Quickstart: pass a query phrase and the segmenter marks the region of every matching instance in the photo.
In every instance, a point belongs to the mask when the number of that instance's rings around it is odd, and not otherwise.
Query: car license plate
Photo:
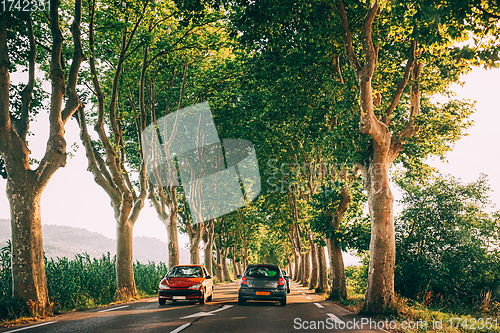
[[[259,296],[269,296],[270,294],[270,292],[262,291],[256,291],[256,295]]]
[[[173,296],[173,299],[176,300],[185,300],[186,298],[186,296]]]

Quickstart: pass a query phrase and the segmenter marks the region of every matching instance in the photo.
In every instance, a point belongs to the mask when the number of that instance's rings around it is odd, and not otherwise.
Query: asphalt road
[[[49,318],[32,324],[0,329],[0,332],[24,332],[28,333],[49,332],[59,333],[66,332],[157,332],[188,333],[223,332],[294,332],[298,331],[311,332],[375,332],[369,329],[370,320],[353,314],[291,281],[291,293],[287,295],[287,307],[280,306],[278,302],[248,302],[243,306],[237,305],[237,282],[215,286],[213,302],[207,302],[204,306],[188,301],[167,302],[166,306],[159,306],[157,298],[130,302],[92,310],[70,313]],[[371,321],[372,328],[377,324]]]

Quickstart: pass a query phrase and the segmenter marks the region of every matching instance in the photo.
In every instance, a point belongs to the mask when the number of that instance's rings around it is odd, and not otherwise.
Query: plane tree
[[[82,49],[80,33],[81,15],[81,1],[77,0],[72,8],[69,6],[62,8],[59,1],[51,0],[49,6],[37,12],[3,11],[0,15],[0,162],[3,176],[7,179],[7,195],[10,205],[12,232],[12,262],[13,296],[32,303],[32,310],[44,314],[49,308],[49,303],[44,264],[41,221],[41,194],[55,172],[66,164],[66,143],[64,137],[64,127],[69,118],[75,113],[81,103],[76,92],[76,86],[81,64],[85,58]],[[49,114],[49,135],[44,156],[38,162],[31,158],[27,140],[30,123],[34,120],[37,112],[45,107]],[[38,70],[47,73],[45,79],[51,83],[50,101],[47,106],[43,105],[44,94],[40,87],[41,80],[37,80]],[[27,70],[27,82],[20,85],[10,83],[10,73]],[[70,22],[71,38],[68,30],[61,27],[61,16]],[[71,65],[67,68],[66,63],[71,58]],[[72,43],[64,42],[65,37]]]
[[[77,118],[80,129],[80,136],[85,149],[88,162],[88,170],[93,174],[95,182],[106,192],[110,199],[117,227],[117,250],[116,271],[118,298],[123,299],[134,298],[137,294],[133,271],[133,253],[132,249],[133,227],[144,205],[147,195],[146,172],[143,162],[135,170],[131,168],[125,153],[126,137],[127,114],[132,114],[136,117],[133,122],[137,133],[146,128],[146,115],[144,95],[145,84],[143,80],[124,91],[122,75],[137,58],[142,59],[139,67],[143,73],[147,67],[148,54],[145,42],[146,38],[142,39],[140,35],[146,35],[153,23],[152,14],[166,14],[146,0],[132,4],[119,5],[107,4],[96,1],[88,1],[85,15],[89,31],[85,46],[89,56],[89,67],[85,73],[86,92],[82,92],[82,96],[91,95],[85,101],[91,112],[85,112],[83,105],[79,110]],[[98,138],[94,138],[88,128],[88,123],[92,123]],[[137,101],[130,93],[132,89],[139,92]],[[140,141],[136,148],[142,157],[142,146]],[[133,182],[133,172],[137,172],[137,181]]]

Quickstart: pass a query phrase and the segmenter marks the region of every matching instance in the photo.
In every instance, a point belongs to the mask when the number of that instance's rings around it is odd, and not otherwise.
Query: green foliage
[[[498,289],[500,278],[500,262],[498,249],[500,224],[499,213],[493,214],[487,212],[491,205],[488,198],[489,186],[485,176],[474,182],[465,185],[449,175],[447,178],[437,177],[426,185],[400,178],[399,185],[404,192],[402,201],[404,208],[396,221],[396,237],[397,251],[395,271],[395,288],[401,295],[412,298],[421,299],[430,291],[444,300],[452,302],[472,302],[479,299],[482,293]]]
[[[360,178],[350,184],[349,189],[349,193],[351,201],[347,210],[344,214],[339,230],[335,230],[331,222],[336,213],[341,200],[341,189],[345,186],[345,182],[336,181],[335,183],[323,187],[322,191],[312,197],[311,206],[313,212],[310,221],[311,229],[323,237],[336,239],[339,245],[344,251],[348,249],[363,252],[368,250],[370,241],[370,222],[369,217],[363,216],[362,209],[366,199]],[[320,245],[325,246],[324,242],[321,237],[316,240]]]
[[[360,294],[364,294],[367,286],[368,272],[368,263],[365,259],[363,265],[349,266],[345,267],[346,285],[351,288],[353,293]]]

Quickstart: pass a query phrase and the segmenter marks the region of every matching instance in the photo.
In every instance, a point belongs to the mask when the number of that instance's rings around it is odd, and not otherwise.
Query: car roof
[[[273,267],[275,268],[279,268],[279,266],[274,264],[250,264],[247,267],[263,266]]]
[[[204,265],[196,264],[183,264],[179,265],[176,265],[171,268],[176,267],[204,267]]]

